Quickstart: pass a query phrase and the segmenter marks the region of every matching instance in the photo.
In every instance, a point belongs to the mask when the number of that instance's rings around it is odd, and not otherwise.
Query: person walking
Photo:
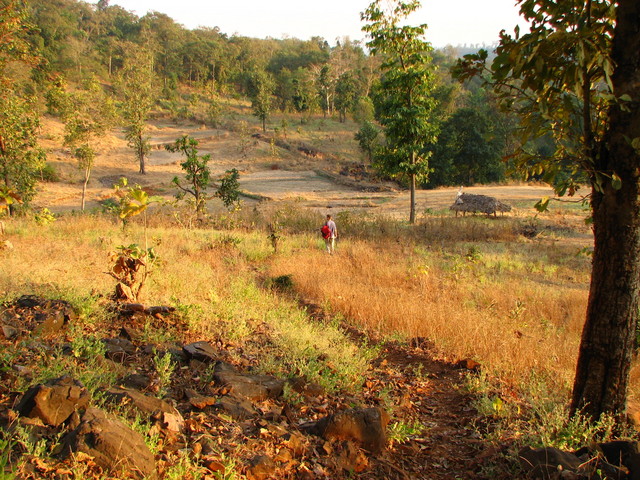
[[[323,235],[328,253],[333,254],[335,250],[335,240],[338,236],[337,227],[330,214],[327,214],[327,219],[322,229]]]

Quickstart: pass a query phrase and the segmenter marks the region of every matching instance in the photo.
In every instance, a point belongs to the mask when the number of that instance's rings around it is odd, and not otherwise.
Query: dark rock
[[[345,440],[355,440],[361,443],[364,448],[375,453],[381,451],[384,447],[386,443],[386,427],[389,421],[389,416],[385,411],[379,408],[368,408],[364,409],[350,409],[322,418],[314,425],[309,429],[311,433],[314,433],[328,440],[332,439]]]
[[[16,407],[16,411],[21,415],[32,418],[40,418],[46,425],[58,426],[68,419],[75,410],[86,407],[90,399],[89,393],[81,383],[67,376],[63,376],[46,383],[34,386],[26,392]]]
[[[256,412],[252,405],[249,401],[228,396],[222,396],[215,405],[215,407],[222,410],[236,420],[244,420],[256,414]]]
[[[148,375],[136,374],[131,374],[119,380],[119,384],[124,387],[137,390],[142,391],[149,389],[152,383],[151,379]]]
[[[95,408],[89,408],[83,416],[78,427],[71,432],[63,441],[63,456],[68,456],[74,452],[82,452],[91,456],[97,465],[113,473],[124,473],[117,478],[156,478],[154,457],[147,446],[142,435],[128,427],[119,420],[107,417],[105,413]]]
[[[262,401],[268,398],[277,398],[283,393],[284,381],[267,375],[251,375],[239,373],[231,366],[223,362],[218,362],[215,367],[214,372],[214,379],[217,384],[225,387],[230,390],[230,394],[238,398],[243,398],[255,401]]]
[[[130,341],[133,341],[140,338],[142,333],[135,329],[128,326],[124,326],[120,329],[119,333],[119,337],[122,338],[126,339]]]
[[[478,362],[471,359],[463,359],[459,361],[454,365],[458,368],[468,370],[474,372],[478,372],[481,370],[481,366]]]
[[[595,448],[585,447],[573,453],[584,460],[590,460],[590,471],[594,471],[599,470],[609,478],[621,478],[620,469],[625,470],[629,472],[624,478],[628,480],[640,480],[640,456],[637,442],[619,440],[603,443],[596,444]]]
[[[125,338],[106,338],[101,340],[106,348],[105,356],[110,359],[116,362],[123,362],[132,356],[136,353],[136,347],[131,341]]]
[[[161,420],[168,425],[170,430],[180,431],[185,422],[182,416],[173,405],[163,400],[146,395],[136,390],[128,389],[117,387],[109,388],[105,393],[105,397],[110,400],[122,404],[126,403],[132,405],[141,412],[148,415]]]
[[[273,476],[276,470],[276,465],[270,457],[265,455],[257,455],[250,460],[247,469],[247,478],[250,480],[264,480]]]
[[[18,329],[17,329],[12,326],[3,324],[1,327],[2,332],[6,340],[11,340],[18,336],[19,332]]]
[[[204,396],[200,394],[194,390],[190,389],[185,389],[184,393],[187,399],[192,406],[197,409],[202,410],[209,406],[216,404],[218,400],[216,397],[208,396]]]
[[[24,295],[19,298],[15,302],[17,307],[22,308],[34,308],[40,306],[44,303],[44,300],[39,297],[35,295]]]
[[[519,461],[524,471],[532,478],[539,478],[544,479],[557,478],[551,475],[557,474],[559,470],[571,472],[577,472],[583,462],[579,457],[574,454],[562,451],[558,449],[550,447],[534,449],[527,446],[519,451]]]
[[[205,341],[199,341],[184,346],[183,349],[188,358],[200,361],[206,363],[213,363],[217,361],[217,355],[212,345]]]

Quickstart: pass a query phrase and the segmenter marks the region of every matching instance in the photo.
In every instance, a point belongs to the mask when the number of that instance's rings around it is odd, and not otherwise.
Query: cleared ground
[[[239,169],[241,190],[254,198],[275,201],[294,201],[299,205],[323,211],[330,209],[335,212],[346,209],[358,209],[402,217],[408,215],[409,193],[393,185],[362,182],[340,174],[334,160],[321,155],[311,157],[295,150],[282,149],[252,136],[253,131],[239,132],[207,128],[202,125],[159,122],[152,125],[149,132],[152,150],[148,158],[146,175],[140,175],[132,150],[127,145],[122,131],[115,130],[100,141],[99,152],[88,189],[88,208],[98,207],[100,202],[112,196],[113,186],[122,176],[170,199],[175,192],[171,179],[184,176],[179,163],[184,160],[180,154],[167,151],[164,147],[183,135],[189,135],[199,140],[200,154],[211,154],[210,168],[215,177],[232,168]],[[81,190],[81,177],[74,160],[61,145],[63,125],[53,118],[46,118],[42,142],[48,152],[48,160],[61,175],[60,182],[42,184],[35,201],[36,207],[46,207],[55,212],[79,210]],[[548,186],[511,185],[507,186],[486,186],[465,188],[465,192],[493,196],[515,208],[511,216],[523,211],[530,213],[533,206],[541,197],[554,195]],[[458,188],[443,188],[434,190],[420,190],[417,195],[417,215],[438,213],[447,209],[454,201]],[[321,153],[324,141],[329,149],[334,148],[333,139],[318,140],[313,144]],[[343,162],[360,162],[359,158],[343,158]],[[244,201],[250,203],[256,202],[247,196]]]

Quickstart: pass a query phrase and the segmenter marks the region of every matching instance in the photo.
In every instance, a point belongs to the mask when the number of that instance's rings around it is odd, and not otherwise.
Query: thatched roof
[[[488,214],[496,214],[496,212],[510,212],[512,207],[499,201],[495,198],[489,196],[474,194],[463,193],[457,197],[453,205],[450,206],[449,209],[457,212],[480,212]]]

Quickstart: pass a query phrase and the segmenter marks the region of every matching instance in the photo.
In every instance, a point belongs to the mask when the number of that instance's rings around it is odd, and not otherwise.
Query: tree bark
[[[415,208],[416,210],[416,175],[412,172],[410,175],[410,217],[409,221],[411,225],[415,223],[416,215]],[[411,156],[411,165],[413,166],[416,161],[416,153],[412,151]]]
[[[594,239],[593,266],[586,320],[582,335],[570,410],[572,414],[580,412],[595,419],[605,412],[621,416],[625,411],[631,359],[634,347],[639,305],[640,285],[640,155],[629,142],[640,137],[640,3],[636,0],[619,0],[611,59],[616,67],[612,79],[616,98],[626,94],[632,98],[632,102],[625,102],[624,109],[618,104],[611,106],[609,124],[595,165],[596,171],[608,175],[617,174],[621,180],[621,186],[618,190],[611,179],[605,177],[602,188],[598,189],[593,178],[592,200]]]

